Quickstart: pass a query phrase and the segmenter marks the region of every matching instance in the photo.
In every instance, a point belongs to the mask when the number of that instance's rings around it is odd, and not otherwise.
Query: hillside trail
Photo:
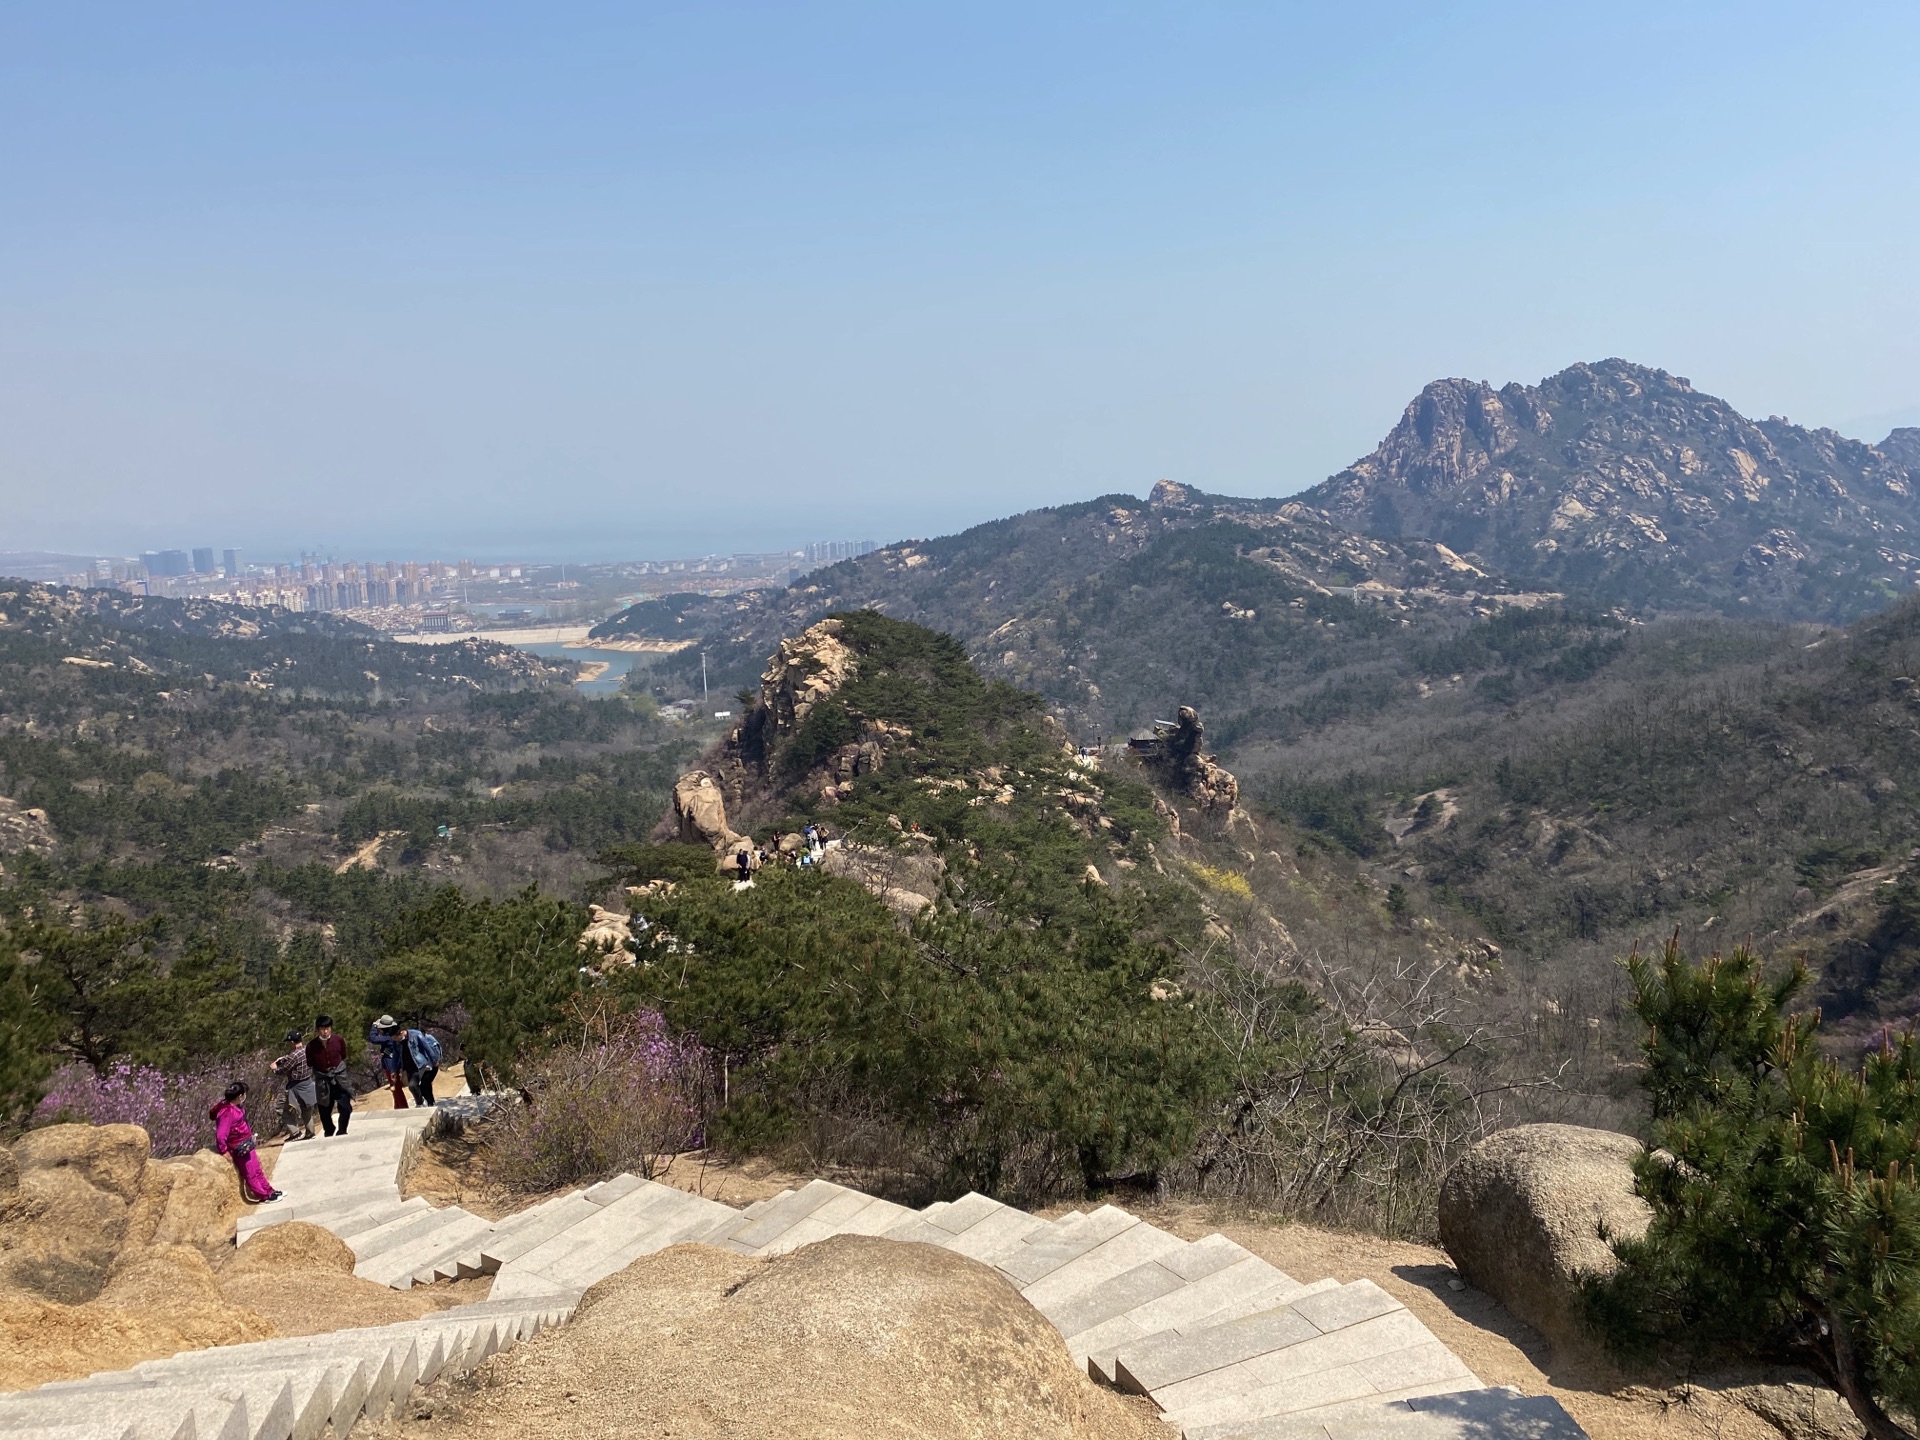
[[[1781,1440],[1783,1433],[1801,1440],[1844,1440],[1860,1432],[1836,1395],[1779,1376],[1757,1373],[1700,1377],[1692,1383],[1668,1387],[1635,1381],[1602,1364],[1556,1355],[1547,1340],[1494,1299],[1464,1282],[1444,1250],[1427,1244],[1262,1217],[1244,1206],[1128,1200],[1128,1208],[1142,1219],[1190,1241],[1216,1231],[1288,1273],[1374,1282],[1403,1304],[1485,1382],[1556,1397],[1595,1440]],[[856,1184],[850,1175],[784,1167],[762,1157],[730,1158],[696,1151],[673,1157],[653,1179],[739,1208],[797,1188],[818,1177]],[[1063,1203],[1033,1211],[1053,1219],[1074,1207]],[[698,1428],[660,1433],[702,1434]]]
[[[1189,1240],[1216,1230],[1289,1273],[1327,1276],[1343,1282],[1370,1279],[1402,1303],[1486,1383],[1556,1397],[1594,1440],[1782,1440],[1783,1431],[1802,1439],[1859,1435],[1859,1427],[1836,1395],[1760,1373],[1707,1377],[1671,1390],[1636,1382],[1600,1363],[1556,1356],[1547,1340],[1490,1296],[1466,1284],[1443,1249],[1415,1242],[1259,1218],[1242,1208],[1174,1201],[1128,1205],[1140,1218]]]

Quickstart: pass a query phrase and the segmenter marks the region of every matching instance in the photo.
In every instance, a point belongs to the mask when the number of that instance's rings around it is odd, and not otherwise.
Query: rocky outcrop
[[[912,918],[932,905],[939,891],[944,865],[939,856],[908,853],[862,845],[838,844],[825,851],[819,864],[824,873],[856,880],[896,913]]]
[[[55,836],[45,809],[21,807],[12,799],[0,795],[0,855],[30,851],[44,853],[54,848]]]
[[[1618,1265],[1606,1236],[1634,1238],[1644,1233],[1652,1212],[1635,1193],[1631,1163],[1643,1150],[1633,1136],[1569,1125],[1537,1124],[1502,1131],[1481,1142],[1447,1173],[1439,1196],[1440,1240],[1464,1276],[1559,1345],[1583,1345],[1576,1288],[1581,1274],[1608,1274]]]
[[[590,903],[588,909],[588,927],[580,932],[577,950],[598,950],[604,954],[613,950],[623,950],[634,940],[634,916],[624,916]]]
[[[838,619],[826,619],[807,628],[803,633],[782,639],[761,679],[761,704],[770,730],[769,741],[792,734],[805,720],[812,707],[835,692],[856,674],[859,657],[841,639],[842,627]]]
[[[640,1414],[658,1434],[925,1437],[967,1440],[1147,1440],[1169,1427],[1088,1380],[1046,1320],[1010,1284],[984,1265],[932,1245],[839,1234],[769,1262],[701,1245],[681,1245],[648,1255],[596,1284],[572,1321],[541,1345],[517,1348],[492,1362],[495,1385],[435,1426],[456,1440],[553,1434],[627,1434]]]
[[[728,826],[724,795],[721,785],[714,775],[704,770],[695,770],[680,777],[675,786],[672,799],[673,815],[680,843],[705,845],[718,851],[726,848],[739,838]]]
[[[150,1144],[145,1131],[133,1125],[58,1125],[27,1133],[12,1148],[12,1161],[19,1171],[18,1193],[7,1224],[0,1228],[0,1289],[22,1290],[61,1303],[78,1304],[94,1298],[105,1284],[127,1236],[129,1212],[140,1195],[143,1174],[149,1162]]]
[[[1130,749],[1166,788],[1194,802],[1205,814],[1229,817],[1237,805],[1239,791],[1237,779],[1210,755],[1203,753],[1204,727],[1197,712],[1191,706],[1181,706],[1176,723],[1156,722],[1153,737],[1130,741]]]

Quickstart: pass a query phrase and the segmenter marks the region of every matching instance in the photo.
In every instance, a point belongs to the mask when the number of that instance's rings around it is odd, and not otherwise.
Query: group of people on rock
[[[754,874],[770,863],[790,864],[805,868],[819,865],[829,845],[837,843],[829,840],[825,826],[809,823],[803,832],[773,832],[768,846],[760,848],[749,838],[738,841],[724,857],[724,867],[740,889],[752,884]]]
[[[296,1029],[285,1034],[288,1051],[274,1060],[271,1067],[284,1089],[285,1138],[288,1142],[313,1138],[316,1113],[325,1136],[346,1135],[353,1110],[353,1090],[348,1074],[346,1041],[335,1029],[332,1016],[320,1014],[311,1037]],[[381,1075],[392,1094],[394,1109],[407,1109],[410,1105],[435,1106],[434,1086],[443,1053],[440,1040],[421,1026],[402,1026],[390,1015],[383,1014],[371,1025],[368,1036]],[[208,1110],[215,1127],[215,1149],[234,1163],[245,1199],[261,1204],[282,1198],[260,1167],[256,1139],[245,1112],[246,1082],[237,1080],[227,1086],[222,1100]]]

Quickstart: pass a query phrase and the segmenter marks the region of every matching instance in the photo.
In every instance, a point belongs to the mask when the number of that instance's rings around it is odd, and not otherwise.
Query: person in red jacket
[[[226,1087],[223,1100],[210,1109],[209,1117],[215,1124],[215,1150],[231,1159],[239,1175],[244,1198],[253,1203],[264,1203],[282,1199],[282,1193],[270,1185],[262,1169],[256,1151],[254,1137],[241,1103],[249,1089],[244,1082],[236,1081]]]
[[[319,1113],[324,1134],[329,1137],[336,1134],[335,1110],[338,1114],[337,1134],[346,1135],[352,1111],[352,1090],[347,1078],[346,1048],[344,1038],[334,1032],[332,1018],[324,1013],[316,1018],[316,1036],[306,1044],[307,1061],[317,1085]]]

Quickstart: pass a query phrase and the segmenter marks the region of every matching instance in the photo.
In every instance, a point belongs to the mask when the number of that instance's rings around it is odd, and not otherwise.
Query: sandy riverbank
[[[488,640],[515,646],[542,644],[558,644],[572,648],[599,648],[586,645],[591,625],[579,625],[448,632],[393,633],[386,638],[402,643],[434,645],[453,643],[471,639]]]

